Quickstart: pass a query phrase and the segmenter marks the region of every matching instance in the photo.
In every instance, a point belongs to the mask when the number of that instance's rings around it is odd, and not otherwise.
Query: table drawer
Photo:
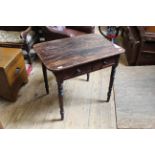
[[[63,78],[64,80],[67,79],[82,75],[87,73],[91,72],[91,65],[89,64],[84,64],[86,65],[79,66],[69,69],[64,70],[63,73]]]
[[[112,58],[103,59],[105,60],[100,60],[90,63],[85,64],[83,65],[68,69],[66,69],[60,72],[63,79],[64,80],[72,78],[78,76],[88,73],[99,70],[103,68],[105,68],[109,66],[113,66],[111,65],[115,64],[115,57],[110,57]],[[60,73],[55,73],[58,74]]]
[[[103,60],[99,60],[95,62],[92,63],[92,71],[95,71],[100,69],[105,68],[114,64],[115,64],[115,59],[113,56],[112,58],[108,58]]]
[[[23,54],[19,54],[9,65],[10,66],[7,66],[6,70],[5,70],[8,81],[8,82],[10,86],[13,85],[13,84],[18,78],[22,72],[25,68],[24,59],[22,55]]]

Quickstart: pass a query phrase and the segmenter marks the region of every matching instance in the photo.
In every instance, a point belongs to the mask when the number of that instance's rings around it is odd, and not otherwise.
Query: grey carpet
[[[117,126],[119,128],[155,128],[155,66],[147,66],[139,67],[141,66],[135,67],[119,66],[117,71],[116,73],[116,77],[114,86],[115,96],[116,106]]]

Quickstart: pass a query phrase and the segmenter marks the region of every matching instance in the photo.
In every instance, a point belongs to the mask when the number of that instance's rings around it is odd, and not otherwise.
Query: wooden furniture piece
[[[155,26],[145,26],[145,28],[144,28],[146,32],[154,32],[155,34]]]
[[[103,36],[95,34],[86,34],[88,35],[77,36],[79,37],[69,38],[63,39],[36,44],[34,47],[35,50],[42,62],[42,66],[45,84],[46,92],[49,93],[47,74],[46,69],[47,69],[53,72],[56,78],[58,86],[59,105],[60,107],[61,120],[65,119],[64,118],[63,97],[63,81],[71,78],[102,69],[107,67],[112,66],[111,76],[110,79],[109,90],[107,96],[107,103],[110,99],[110,97],[114,79],[115,70],[118,63],[119,57],[120,54],[124,52],[122,49],[118,49],[114,47],[114,46],[110,41],[106,40]]]
[[[58,39],[74,37],[81,35],[86,34],[94,33],[95,27],[93,26],[41,26],[40,29],[42,32],[41,34],[40,32],[41,37],[44,37],[45,39],[45,41],[55,40]]]
[[[22,53],[20,49],[12,48],[2,48],[1,46],[0,51],[0,96],[1,96],[11,101],[15,101],[17,98],[18,91],[21,85],[27,83],[28,79],[25,67],[25,64],[24,59]]]
[[[126,53],[127,60],[129,65],[155,65],[155,31],[154,33],[155,28],[153,27],[135,26],[125,26],[127,27],[123,27],[123,31],[122,35],[123,37],[123,45],[126,51],[125,53]]]
[[[36,33],[36,29],[35,27],[21,26],[0,26],[0,47],[5,47],[16,48],[20,48],[26,51],[27,54],[26,57],[28,59],[28,63],[31,64],[32,62],[30,53],[30,49],[34,46],[32,45],[38,41],[38,34]]]

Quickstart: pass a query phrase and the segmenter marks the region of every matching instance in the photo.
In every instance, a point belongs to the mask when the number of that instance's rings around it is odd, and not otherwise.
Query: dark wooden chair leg
[[[64,114],[63,101],[63,81],[57,81],[58,86],[58,90],[59,104],[60,110],[61,120],[64,120]]]
[[[28,64],[30,64],[31,66],[32,62],[31,57],[29,52],[28,54]]]
[[[25,50],[26,50],[27,54],[27,58],[28,64],[30,64],[31,66],[32,62],[31,55],[30,54],[30,50],[28,46]]]
[[[49,88],[47,74],[47,70],[44,64],[42,62],[42,68],[44,79],[45,86],[46,90],[46,93],[49,94]]]
[[[90,75],[91,74],[87,73],[87,81],[89,81]]]

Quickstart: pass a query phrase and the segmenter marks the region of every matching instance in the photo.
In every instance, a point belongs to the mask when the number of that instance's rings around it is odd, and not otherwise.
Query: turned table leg
[[[61,120],[65,119],[64,118],[64,114],[63,101],[63,81],[57,81],[58,86],[58,90],[59,104],[60,110]]]
[[[46,90],[46,93],[49,94],[49,88],[47,76],[47,70],[44,64],[42,62],[42,68],[44,79],[45,86]]]

